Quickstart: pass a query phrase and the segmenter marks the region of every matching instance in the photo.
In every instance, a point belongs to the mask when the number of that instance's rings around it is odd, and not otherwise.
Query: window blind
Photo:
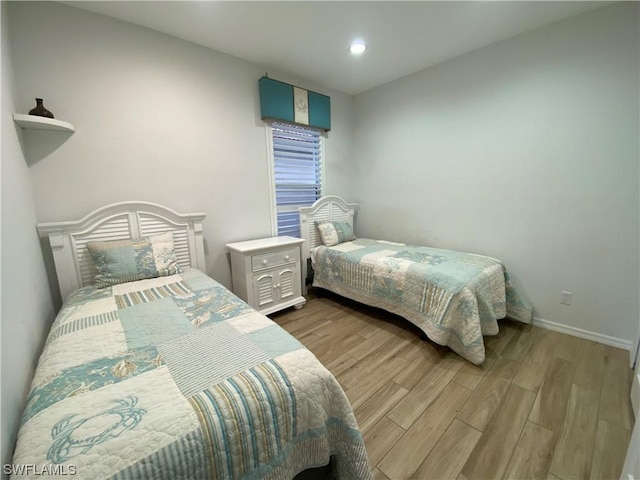
[[[271,126],[273,147],[275,192],[278,234],[300,237],[300,228],[298,207],[311,205],[322,196],[322,186],[321,137],[320,130],[306,128],[284,123],[273,122]]]

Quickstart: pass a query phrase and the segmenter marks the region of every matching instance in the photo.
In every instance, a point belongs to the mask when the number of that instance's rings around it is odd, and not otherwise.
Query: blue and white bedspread
[[[331,247],[320,246],[313,251],[314,285],[366,304],[381,308],[404,317],[421,329],[430,339],[439,344],[448,346],[457,353],[474,364],[481,364],[485,358],[483,335],[496,335],[499,329],[497,319],[507,317],[528,323],[532,316],[532,307],[514,287],[500,261],[490,257],[360,238]]]
[[[337,381],[303,345],[274,323],[198,270],[188,269],[177,275],[122,284],[98,290],[91,287],[77,290],[65,303],[51,329],[28,396],[13,463],[31,474],[14,478],[37,477],[44,472],[86,479],[290,479],[304,469],[326,465],[332,455],[338,478],[353,479],[371,478],[366,452],[351,406]]]

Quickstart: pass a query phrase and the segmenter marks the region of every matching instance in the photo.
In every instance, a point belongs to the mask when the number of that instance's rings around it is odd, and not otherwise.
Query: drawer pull
[[[288,261],[290,257],[288,256],[290,255],[285,255],[284,260],[287,261]]]
[[[268,262],[266,259],[262,261],[263,266],[264,265],[267,265],[268,263]]]

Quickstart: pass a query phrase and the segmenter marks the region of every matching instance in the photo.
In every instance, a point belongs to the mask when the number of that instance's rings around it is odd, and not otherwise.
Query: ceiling
[[[331,89],[354,95],[465,53],[539,27],[611,3],[604,1],[319,1],[200,1],[84,1],[63,3],[153,29],[264,66],[265,70],[280,71]],[[347,48],[354,39],[363,39],[369,47],[360,57],[353,56]]]

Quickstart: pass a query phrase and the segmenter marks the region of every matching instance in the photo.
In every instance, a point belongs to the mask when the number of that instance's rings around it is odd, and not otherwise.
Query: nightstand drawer
[[[293,249],[284,251],[259,255],[255,255],[251,257],[252,269],[253,272],[280,265],[296,262],[299,249]]]

